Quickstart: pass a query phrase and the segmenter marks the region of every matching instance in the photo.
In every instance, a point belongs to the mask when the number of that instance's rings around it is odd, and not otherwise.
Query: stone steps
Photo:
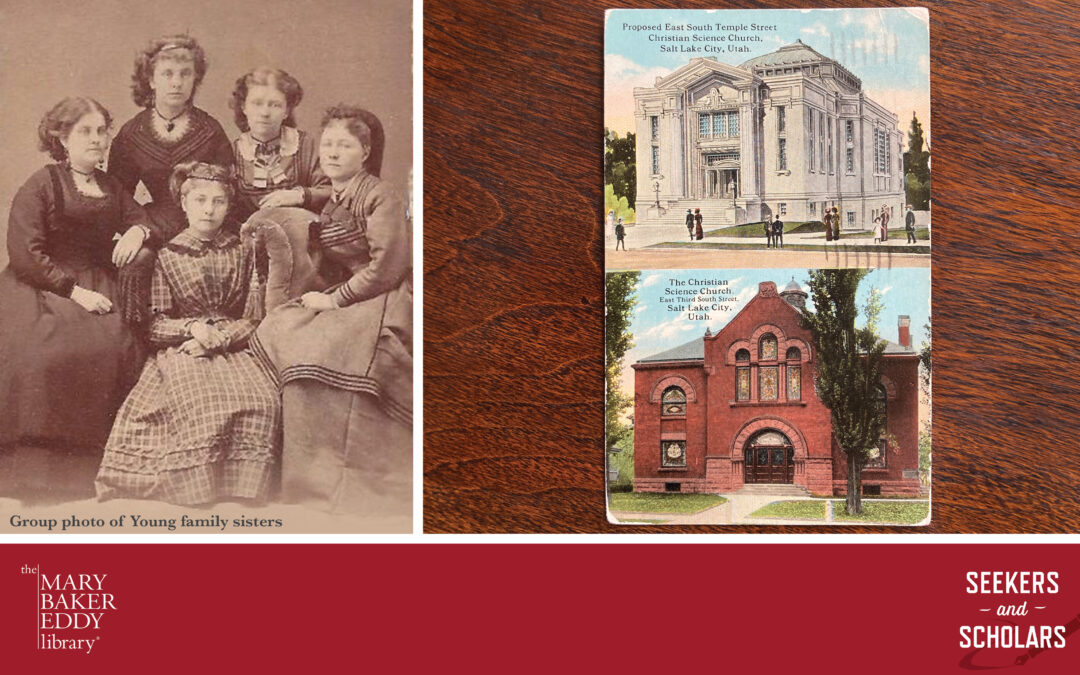
[[[686,209],[700,209],[703,216],[702,227],[707,230],[735,225],[735,214],[729,200],[724,206],[714,200],[682,200],[675,206],[669,208],[664,216],[658,219],[646,221],[651,225],[675,226],[676,225],[685,227],[685,221]],[[647,218],[648,204],[643,203],[638,210],[639,218]]]
[[[812,495],[803,487],[790,484],[746,484],[734,494],[741,495],[783,496],[799,497],[811,497]]]

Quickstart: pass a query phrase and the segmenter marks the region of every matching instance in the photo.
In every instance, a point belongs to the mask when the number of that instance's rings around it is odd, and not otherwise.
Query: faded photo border
[[[386,133],[381,178],[409,201],[414,243],[419,239],[419,200],[413,184],[417,147],[416,37],[418,4],[405,0],[321,0],[305,3],[277,0],[223,2],[200,0],[178,3],[109,0],[76,5],[58,0],[0,0],[0,95],[5,101],[0,130],[6,160],[0,164],[0,240],[6,240],[9,207],[19,186],[51,160],[37,148],[37,127],[44,113],[66,96],[87,96],[100,101],[113,115],[113,133],[141,110],[131,99],[131,81],[135,57],[153,37],[185,33],[197,39],[207,55],[208,70],[192,102],[220,123],[231,141],[239,134],[229,104],[237,78],[259,67],[282,68],[303,86],[303,99],[295,111],[297,127],[318,138],[323,111],[339,102],[360,106],[377,115]],[[100,502],[92,498],[63,503],[13,500],[0,491],[0,534],[38,535],[63,531],[70,534],[112,533],[157,535],[186,534],[409,533],[418,521],[415,512],[367,517],[363,514],[329,514],[272,501],[261,507],[232,502],[191,509],[147,500]],[[183,529],[178,525],[183,516],[226,525]],[[24,520],[56,521],[54,528],[12,525],[14,515]],[[66,518],[101,521],[102,526],[61,528]],[[0,247],[0,268],[8,266],[7,246]],[[419,262],[412,242],[414,277]],[[153,525],[131,527],[139,517]],[[419,497],[412,495],[413,512],[418,508]],[[124,516],[121,527],[108,525]],[[420,304],[414,296],[414,317]],[[408,481],[417,490],[415,474]]]

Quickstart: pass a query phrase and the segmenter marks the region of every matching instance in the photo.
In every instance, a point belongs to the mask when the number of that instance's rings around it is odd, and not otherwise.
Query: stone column
[[[757,156],[757,140],[758,132],[754,113],[756,106],[748,102],[739,104],[740,144],[740,173],[742,177],[742,193],[745,198],[756,198],[759,191],[758,173],[756,169],[761,159]]]
[[[669,173],[665,174],[668,179],[668,199],[677,200],[685,196],[685,188],[684,177],[686,172],[682,122],[683,116],[682,111],[673,110],[668,113],[669,138],[668,142],[671,148]]]

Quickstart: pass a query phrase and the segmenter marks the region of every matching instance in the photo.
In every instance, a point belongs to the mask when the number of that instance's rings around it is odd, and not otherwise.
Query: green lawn
[[[790,519],[825,520],[825,501],[795,500],[793,501],[780,501],[770,503],[750,514],[750,517]]]
[[[651,513],[678,513],[685,514],[696,513],[703,510],[727,502],[726,498],[714,495],[699,494],[641,493],[610,493],[610,509],[614,511],[621,511]]]
[[[715,236],[732,237],[756,237],[764,239],[763,222],[758,222],[726,227],[708,231],[703,234],[707,237]],[[784,221],[784,233],[795,233],[824,232],[824,224],[819,221],[796,221],[788,222]]]
[[[820,244],[786,244],[783,250],[804,251],[827,251],[832,252],[838,250],[843,253],[883,253],[887,255],[894,252],[898,254],[927,254],[931,251],[928,245],[915,244],[904,247],[892,248],[869,242],[853,244],[841,242],[837,245],[827,244],[823,239]],[[766,250],[764,240],[753,243],[733,243],[700,241],[696,242],[682,241],[663,242],[644,247],[646,249],[663,249],[684,248],[722,250]]]
[[[764,240],[763,224],[759,222],[745,224],[710,230],[704,233],[704,237],[734,237],[757,238]],[[824,224],[820,221],[784,221],[784,234],[795,233],[799,234],[814,233],[821,233],[824,238]],[[841,232],[840,239],[874,239],[874,230],[852,231]],[[916,240],[921,241],[930,241],[930,229],[925,227],[916,229]],[[907,239],[904,227],[889,228],[890,239],[894,238]]]
[[[867,238],[872,239],[875,235],[873,230],[868,231],[846,232],[841,232],[841,239],[856,238]],[[905,228],[891,228],[888,230],[890,239],[899,238],[906,241],[906,235]],[[930,232],[929,228],[917,228],[915,232],[917,241],[930,240]]]
[[[858,516],[852,516],[847,513],[845,501],[833,501],[833,520],[839,522],[884,522],[908,524],[915,524],[923,521],[929,513],[929,502],[863,502],[863,513]]]

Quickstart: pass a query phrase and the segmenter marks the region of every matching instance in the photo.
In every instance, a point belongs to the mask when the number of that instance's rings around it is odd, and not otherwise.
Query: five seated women
[[[143,109],[111,139],[111,115],[92,99],[64,99],[41,121],[41,144],[59,163],[35,173],[14,199],[8,231],[9,265],[0,282],[0,404],[10,421],[0,431],[0,451],[18,443],[80,447],[97,454],[108,439],[95,484],[100,498],[133,497],[195,505],[230,500],[317,502],[323,508],[361,513],[407,511],[411,502],[411,269],[408,221],[402,200],[378,178],[384,141],[381,124],[369,111],[342,105],[328,110],[319,142],[296,128],[293,112],[303,96],[299,82],[280,69],[259,68],[239,78],[231,103],[242,134],[230,145],[219,123],[191,103],[206,72],[206,58],[196,40],[182,35],[154,39],[136,61],[133,96]],[[265,310],[263,277],[257,270],[255,244],[273,236],[290,231],[282,267],[288,275],[295,258],[319,273],[274,296],[258,340],[253,337]],[[151,200],[142,208],[132,198],[141,182]],[[250,237],[236,237],[236,225],[246,219]],[[268,275],[282,277],[272,258]],[[108,174],[97,168],[109,153]]]

